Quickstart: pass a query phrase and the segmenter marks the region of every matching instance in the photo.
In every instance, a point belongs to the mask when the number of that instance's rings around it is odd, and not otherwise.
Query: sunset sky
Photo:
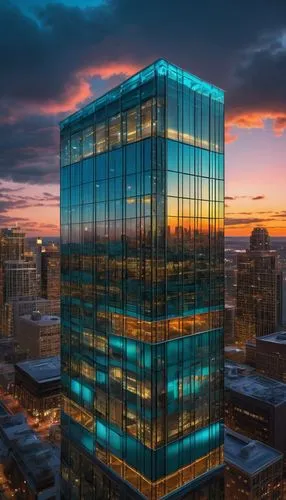
[[[59,133],[58,124],[61,119],[103,93],[155,59],[163,57],[226,90],[226,235],[248,235],[254,225],[266,225],[273,236],[286,235],[286,0],[233,0],[204,0],[197,2],[190,0],[147,0],[140,2],[133,0],[57,0],[0,0],[0,128],[1,138],[0,161],[0,227],[9,226],[17,222],[31,235],[59,235],[59,164],[58,155]]]

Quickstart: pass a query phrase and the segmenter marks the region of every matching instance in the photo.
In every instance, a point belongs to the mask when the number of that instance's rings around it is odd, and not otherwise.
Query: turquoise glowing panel
[[[81,385],[78,381],[74,380],[72,380],[71,383],[71,390],[78,396],[80,396],[81,390]]]
[[[82,396],[83,400],[85,400],[87,402],[91,403],[93,394],[92,395],[92,391],[88,388],[84,386],[82,388]]]
[[[97,370],[96,373],[96,382],[100,384],[105,384],[107,381],[107,377],[106,373],[105,373],[101,371]]]
[[[71,382],[71,391],[79,397],[82,396],[83,400],[87,402],[87,403],[91,403],[93,399],[93,394],[91,390],[91,389],[80,383],[76,380],[72,379]]]
[[[176,470],[205,455],[222,444],[223,440],[223,427],[220,422],[212,424],[189,435],[156,450],[151,450],[145,447],[141,442],[130,436],[121,433],[98,419],[96,426],[96,439],[101,446],[105,446],[109,451],[119,458],[124,460],[131,466],[140,471],[148,478],[154,480],[159,479],[166,474],[170,474]],[[93,444],[92,435],[85,430],[80,440],[85,447],[91,454],[93,451]],[[79,427],[77,424],[73,423],[73,427]]]

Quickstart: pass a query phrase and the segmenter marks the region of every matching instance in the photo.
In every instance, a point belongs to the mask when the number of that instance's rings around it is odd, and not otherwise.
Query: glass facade
[[[85,498],[86,481],[80,467],[73,469],[71,457],[74,447],[93,463],[94,468],[112,473],[140,495],[152,499],[162,498],[202,475],[220,467],[223,461],[223,432],[222,425],[223,403],[224,217],[224,97],[223,92],[163,60],[159,60],[105,95],[62,122],[61,133],[62,373],[64,400],[62,419],[64,442],[62,454],[62,475],[67,484],[74,483],[72,498]],[[113,498],[108,480],[99,497],[94,471],[89,486],[93,498]]]

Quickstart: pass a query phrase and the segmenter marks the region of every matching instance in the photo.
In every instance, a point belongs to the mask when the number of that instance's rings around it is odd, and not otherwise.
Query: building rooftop
[[[264,336],[257,338],[260,340],[258,341],[269,342],[279,344],[286,344],[286,331],[280,331],[282,332],[277,332]]]
[[[227,428],[226,427],[225,432],[224,450],[226,462],[233,465],[249,475],[256,475],[259,471],[268,467],[278,460],[282,460],[283,454],[259,441],[252,440]]]
[[[251,366],[241,363],[236,362],[232,360],[226,359],[224,364],[224,368],[226,376],[230,376],[231,377],[235,376],[244,375],[243,376],[252,374],[255,370],[255,368]]]
[[[58,453],[51,445],[46,442],[42,442],[36,434],[27,423],[26,419],[23,414],[12,415],[0,417],[0,439],[3,444],[9,451],[9,455],[13,455],[18,467],[19,467],[28,483],[36,489],[44,490],[45,488],[49,488],[56,485],[57,478],[59,473],[60,461]]]
[[[60,125],[61,129],[93,113],[104,106],[113,102],[122,95],[135,89],[153,79],[155,75],[167,75],[169,78],[177,80],[178,76],[182,77],[183,84],[194,90],[217,100],[223,102],[224,98],[224,91],[213,85],[204,81],[198,77],[170,63],[164,59],[159,59],[129,78],[119,85],[87,105],[78,111],[61,121]]]
[[[60,317],[55,315],[42,315],[40,312],[36,311],[31,314],[24,315],[20,317],[20,319],[31,324],[35,324],[39,326],[48,326],[59,325],[60,323]]]
[[[24,372],[37,382],[42,383],[54,380],[60,379],[60,356],[53,356],[55,357],[43,358],[45,359],[30,360],[18,363],[16,367]]]
[[[274,406],[277,406],[286,402],[286,384],[270,378],[259,375],[257,373],[249,375],[240,374],[234,370],[235,371],[225,373],[225,388],[243,394],[248,397],[257,399],[268,403]]]

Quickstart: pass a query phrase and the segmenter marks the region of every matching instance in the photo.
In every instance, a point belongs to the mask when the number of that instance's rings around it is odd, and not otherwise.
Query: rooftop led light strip
[[[93,113],[97,110],[113,102],[121,96],[139,87],[143,84],[153,79],[155,74],[162,76],[166,76],[176,81],[179,76],[183,84],[193,90],[220,102],[224,102],[224,91],[213,85],[205,82],[199,78],[176,66],[163,59],[159,59],[159,60],[137,73],[115,88],[68,117],[61,122],[60,125],[61,129],[72,124],[73,123],[84,118]]]

